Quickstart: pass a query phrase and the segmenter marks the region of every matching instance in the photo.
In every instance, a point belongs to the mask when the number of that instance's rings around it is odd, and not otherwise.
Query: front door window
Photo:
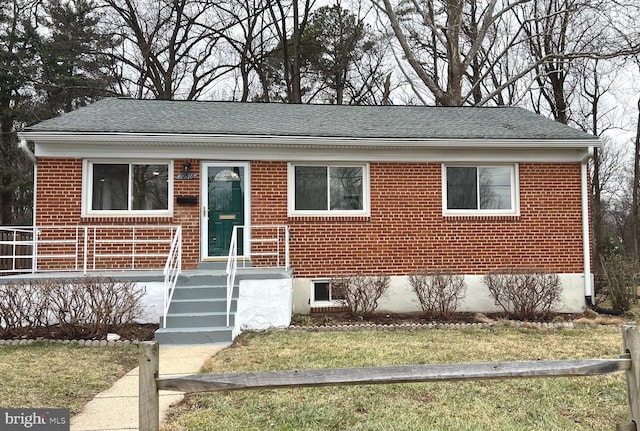
[[[220,257],[228,255],[234,226],[244,226],[245,174],[244,166],[207,166],[207,200],[208,208],[207,257]],[[243,229],[238,229],[237,255],[243,255],[243,240],[244,234]]]

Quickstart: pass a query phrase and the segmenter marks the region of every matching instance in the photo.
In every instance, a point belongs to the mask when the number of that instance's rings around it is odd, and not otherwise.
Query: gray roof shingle
[[[256,136],[306,136],[317,137],[403,139],[513,139],[596,140],[593,136],[520,108],[512,107],[485,107],[368,106],[306,105],[223,102],[168,101],[109,98],[27,128],[26,132],[124,133],[241,135]]]

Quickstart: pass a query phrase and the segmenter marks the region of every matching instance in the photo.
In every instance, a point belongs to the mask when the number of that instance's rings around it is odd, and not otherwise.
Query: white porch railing
[[[138,225],[134,226],[120,225],[52,226],[30,227],[0,227],[0,274],[19,273],[33,273],[45,271],[80,272],[115,270],[163,270],[172,243],[175,239],[176,231],[181,227],[173,225]]]
[[[227,279],[226,316],[228,327],[230,320],[230,316],[231,300],[237,272],[239,256],[238,255],[238,230],[248,231],[250,229],[249,251],[242,254],[242,262],[244,267],[248,261],[253,262],[254,258],[260,260],[260,268],[273,268],[286,270],[290,270],[290,252],[289,247],[290,231],[288,226],[284,225],[254,225],[249,227],[243,226],[234,226],[230,242],[229,254],[226,271]]]
[[[176,284],[182,268],[182,231],[181,227],[178,227],[175,232],[164,269],[164,280],[165,290],[163,316],[163,328],[166,328],[168,311],[175,289]]]
[[[34,252],[33,231],[33,227],[15,226],[0,227],[0,274],[5,273],[30,273],[34,264]]]

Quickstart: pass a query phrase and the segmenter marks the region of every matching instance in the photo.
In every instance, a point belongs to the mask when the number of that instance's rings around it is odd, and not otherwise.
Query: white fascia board
[[[141,145],[200,145],[217,147],[226,145],[237,146],[264,146],[274,148],[320,147],[324,148],[359,147],[371,149],[389,147],[394,149],[415,147],[420,148],[466,148],[479,146],[486,148],[574,148],[600,147],[600,139],[566,139],[548,140],[526,139],[462,139],[362,138],[340,137],[232,135],[192,134],[160,134],[138,133],[81,133],[28,131],[19,133],[19,137],[39,143],[68,143],[124,145],[136,144]]]
[[[148,140],[141,140],[141,135],[120,135],[117,141],[114,135],[88,136],[73,135],[74,139],[70,139],[68,134],[58,136],[55,140],[49,133],[44,140],[23,132],[21,137],[35,141],[35,153],[37,157],[113,158],[114,153],[123,158],[209,159],[242,160],[276,160],[299,161],[319,160],[326,161],[363,161],[367,162],[386,161],[408,162],[413,161],[432,162],[474,162],[488,160],[495,162],[517,162],[528,161],[551,162],[574,162],[583,160],[589,153],[589,144],[599,144],[599,141],[554,141],[552,146],[549,141],[538,141],[512,140],[508,141],[488,140],[394,140],[306,138],[279,138],[259,139],[255,137],[210,137],[199,141],[192,139],[194,135],[177,135],[184,140],[169,140],[167,135],[160,135]]]
[[[313,148],[291,149],[278,149],[259,147],[219,147],[130,145],[116,149],[112,146],[92,146],[37,144],[36,149],[36,157],[65,157],[89,159],[109,158],[136,159],[164,159],[171,160],[178,159],[248,161],[255,160],[278,161],[316,161],[371,162],[479,162],[487,161],[498,162],[580,162],[588,155],[588,149],[528,149],[516,150],[512,149],[456,148],[447,149],[443,148],[383,149],[352,149],[332,150]]]

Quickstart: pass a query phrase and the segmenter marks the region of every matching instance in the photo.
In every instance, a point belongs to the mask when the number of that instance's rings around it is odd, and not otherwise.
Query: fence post
[[[630,417],[631,421],[627,424],[621,424],[617,426],[617,430],[622,431],[637,431],[637,426],[640,422],[640,337],[635,323],[631,324],[623,324],[622,329],[623,343],[624,353],[630,357],[631,361],[631,368],[626,372],[627,390],[627,398]]]
[[[144,342],[139,345],[139,431],[158,431],[159,427],[159,395],[156,380],[159,374],[159,350],[157,342]]]

